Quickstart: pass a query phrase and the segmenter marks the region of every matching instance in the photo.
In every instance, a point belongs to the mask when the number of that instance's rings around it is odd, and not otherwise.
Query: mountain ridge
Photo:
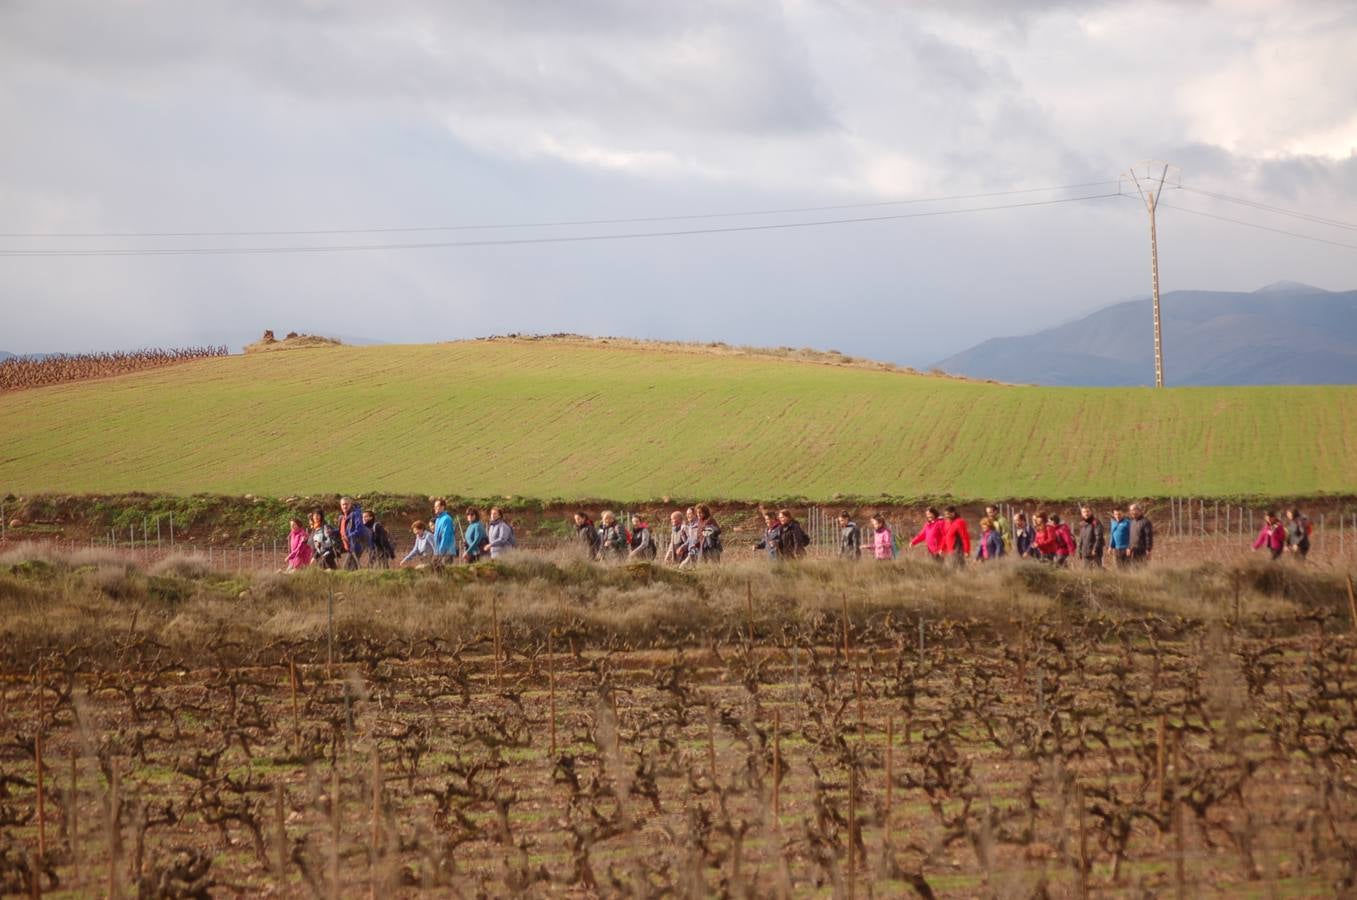
[[[1173,291],[1161,297],[1161,309],[1166,383],[1175,386],[1317,385],[1357,383],[1357,291],[1331,291],[1285,280],[1248,292],[1214,291]],[[1075,320],[1024,335],[991,338],[932,365],[965,377],[1054,386],[1140,386],[1154,383],[1151,300],[1147,297],[1105,306]]]

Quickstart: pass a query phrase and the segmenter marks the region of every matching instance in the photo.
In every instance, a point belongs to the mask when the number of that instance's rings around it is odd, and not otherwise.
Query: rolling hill
[[[0,493],[213,492],[272,495],[367,491],[630,501],[672,496],[729,499],[953,496],[958,498],[1195,495],[1302,495],[1357,492],[1357,388],[1068,389],[1009,386],[703,349],[564,340],[485,340],[443,344],[320,348],[200,360],[120,377],[0,394]]]
[[[1357,384],[1357,291],[1332,292],[1292,282],[1282,282],[1251,293],[1176,291],[1163,295],[1161,305],[1166,381],[1168,385]],[[939,362],[935,366],[954,373],[1009,382],[1075,386],[1130,386],[1154,383],[1151,301],[1147,298],[1108,306],[1076,321],[1024,336],[992,339]]]

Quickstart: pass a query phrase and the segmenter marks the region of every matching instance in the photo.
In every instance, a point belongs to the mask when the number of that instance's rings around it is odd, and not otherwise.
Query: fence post
[[[169,539],[171,548],[173,549],[175,545],[175,538],[173,514],[172,511],[169,515]]]
[[[1321,522],[1319,532],[1314,542],[1316,546],[1314,549],[1318,551],[1325,528],[1326,514],[1321,513]]]

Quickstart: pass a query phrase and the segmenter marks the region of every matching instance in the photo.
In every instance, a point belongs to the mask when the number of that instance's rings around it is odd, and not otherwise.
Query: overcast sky
[[[1357,223],[1357,8],[1350,1],[1129,3],[856,0],[715,2],[476,0],[244,0],[155,2],[7,0],[0,12],[0,232],[19,234],[364,229],[672,216],[881,202],[1110,181],[1136,161],[1160,157],[1181,167],[1183,185]],[[1110,198],[972,213],[804,228],[592,242],[300,254],[43,258],[0,256],[0,349],[34,352],[210,342],[236,345],[269,327],[400,342],[553,331],[818,347],[922,366],[994,335],[1030,332],[1149,290],[1146,212],[1130,199]],[[1332,289],[1357,288],[1357,252],[1166,209],[1159,216],[1163,288],[1247,290],[1288,278]],[[1113,184],[979,199],[787,214],[575,227],[292,236],[2,237],[0,249],[316,246],[492,240],[705,228],[954,210],[1116,192]],[[1356,233],[1178,190],[1165,203],[1357,245]]]

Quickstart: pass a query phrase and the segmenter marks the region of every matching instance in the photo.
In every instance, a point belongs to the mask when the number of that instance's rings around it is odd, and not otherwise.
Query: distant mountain
[[[6,351],[0,350],[0,363],[7,359],[14,358],[16,354]]]
[[[1174,291],[1161,296],[1165,378],[1167,385],[1357,384],[1357,291],[1333,292],[1294,282],[1279,282],[1250,293],[1194,291]],[[1146,298],[1110,305],[1073,322],[1025,336],[992,339],[934,364],[949,373],[1009,382],[1067,386],[1126,386],[1154,384],[1152,303]]]

